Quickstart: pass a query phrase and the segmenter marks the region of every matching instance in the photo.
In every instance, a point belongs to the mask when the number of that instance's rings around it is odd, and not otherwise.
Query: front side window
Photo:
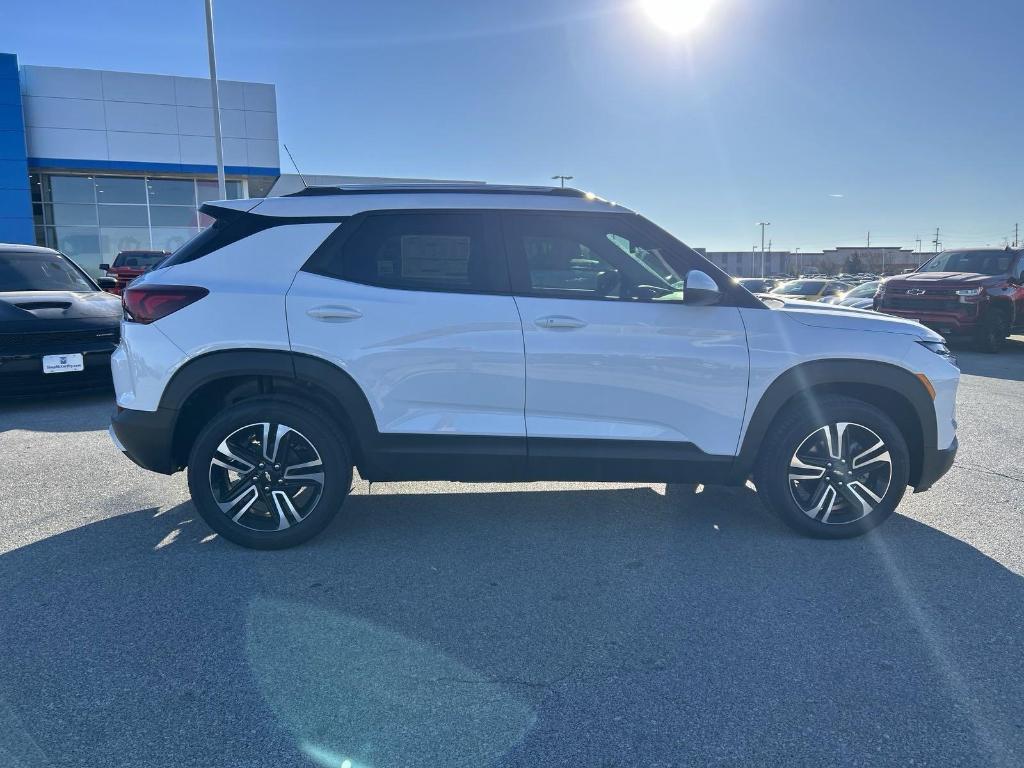
[[[540,296],[608,300],[657,301],[681,301],[683,297],[683,275],[664,251],[662,243],[625,220],[625,216],[529,214],[509,214],[504,217],[504,230],[513,271],[514,288],[517,293]]]
[[[70,291],[81,292],[98,290],[74,264],[58,254],[27,252],[0,252],[0,292],[31,291]]]
[[[325,266],[325,271],[333,276],[353,282],[398,289],[490,293],[508,291],[508,280],[504,257],[495,244],[488,225],[489,215],[475,212],[410,213],[397,212],[368,215]]]

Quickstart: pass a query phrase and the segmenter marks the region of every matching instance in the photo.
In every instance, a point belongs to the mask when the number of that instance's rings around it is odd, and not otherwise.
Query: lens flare
[[[701,25],[718,0],[642,0],[641,6],[655,24],[671,34],[676,35],[684,35],[692,32]]]

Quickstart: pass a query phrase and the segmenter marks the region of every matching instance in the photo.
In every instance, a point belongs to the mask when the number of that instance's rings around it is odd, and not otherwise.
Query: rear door
[[[635,447],[645,451],[657,442],[679,457],[692,448],[695,455],[731,456],[735,452],[744,414],[748,372],[746,334],[736,306],[684,306],[681,279],[690,267],[717,273],[692,252],[640,218],[626,214],[523,213],[502,215],[516,301],[522,318],[526,352],[526,422],[531,462],[547,450],[609,451],[623,456]]]
[[[368,213],[344,223],[297,276],[286,299],[292,350],[328,359],[351,375],[368,399],[380,434],[439,437],[491,436],[504,442],[503,450],[525,454],[524,386],[525,374],[524,347],[518,311],[510,293],[506,262],[498,237],[493,213],[468,211],[399,211]]]

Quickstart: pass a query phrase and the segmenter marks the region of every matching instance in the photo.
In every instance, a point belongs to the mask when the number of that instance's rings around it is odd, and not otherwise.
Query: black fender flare
[[[877,361],[846,359],[807,361],[781,373],[769,386],[755,408],[744,435],[736,464],[737,475],[745,479],[751,472],[759,454],[764,437],[775,418],[788,403],[798,398],[811,398],[815,390],[839,390],[854,397],[858,387],[863,388],[866,401],[875,399],[870,394],[887,393],[897,396],[888,406],[908,405],[911,413],[902,415],[913,419],[920,431],[922,452],[935,451],[937,443],[937,424],[932,397],[922,381],[912,372],[896,365]],[[921,457],[912,457],[912,481],[920,469]]]
[[[346,430],[350,445],[359,457],[375,447],[379,437],[377,425],[370,405],[362,389],[346,371],[323,359],[287,350],[263,349],[237,349],[205,353],[186,362],[172,377],[166,386],[160,402],[159,410],[172,415],[172,423],[176,423],[181,410],[192,395],[205,385],[224,379],[268,376],[293,382],[297,389],[305,385],[311,385],[327,396],[330,402],[322,403],[329,416],[338,420]]]

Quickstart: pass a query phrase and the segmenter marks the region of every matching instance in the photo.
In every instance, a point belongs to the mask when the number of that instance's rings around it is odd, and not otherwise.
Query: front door
[[[687,268],[702,268],[714,273],[697,255],[633,214],[522,213],[502,216],[516,302],[522,319],[526,356],[526,427],[532,467],[534,456],[569,453],[611,456],[658,455],[650,449],[663,445],[672,456],[731,457],[735,452],[743,420],[748,374],[746,335],[736,306],[692,306],[683,304],[682,280]]]

